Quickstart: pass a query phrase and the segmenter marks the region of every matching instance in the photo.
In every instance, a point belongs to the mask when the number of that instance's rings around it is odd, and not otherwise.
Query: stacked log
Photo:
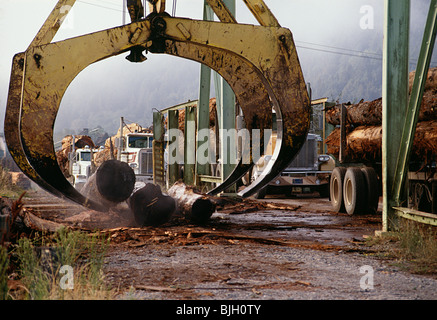
[[[362,103],[346,105],[347,111],[347,122],[356,126],[365,125],[380,125],[382,122],[382,97],[376,100],[363,102]],[[437,89],[433,89],[424,92],[419,115],[419,121],[433,120],[437,119]],[[326,119],[328,123],[335,125],[340,125],[340,104],[326,110]]]
[[[355,162],[377,162],[382,160],[382,97],[375,100],[346,105],[347,112],[346,123],[346,129],[347,133],[346,138],[346,156],[348,161]],[[420,110],[416,132],[412,150],[411,161],[428,161],[432,155],[437,155],[437,68],[434,68],[429,71]],[[325,141],[328,149],[328,153],[333,155],[338,158],[340,146],[340,128],[336,128],[328,137]],[[340,124],[340,104],[326,110],[326,121],[331,124],[336,126]],[[411,91],[412,83],[414,79],[414,71],[409,76],[410,81],[409,86]]]

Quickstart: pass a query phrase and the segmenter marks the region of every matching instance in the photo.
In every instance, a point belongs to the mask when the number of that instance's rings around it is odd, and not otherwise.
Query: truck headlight
[[[318,157],[318,161],[321,162],[326,162],[330,160],[330,159],[329,155],[321,155]]]
[[[133,169],[137,168],[138,166],[138,164],[136,163],[130,163],[129,166]]]

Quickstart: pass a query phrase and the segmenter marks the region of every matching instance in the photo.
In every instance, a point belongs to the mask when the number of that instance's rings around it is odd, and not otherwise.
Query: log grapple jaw
[[[149,0],[150,14],[144,18],[136,10],[142,10],[141,0],[129,0],[128,5],[132,23],[121,26],[56,42],[51,42],[65,17],[64,5],[72,6],[76,0],[60,0],[26,51],[15,55],[13,60],[5,120],[5,137],[10,153],[19,167],[30,179],[49,192],[95,210],[105,210],[101,205],[87,199],[68,182],[58,165],[53,142],[53,132],[55,120],[63,95],[73,79],[88,66],[101,60],[130,51],[129,60],[136,62],[144,61],[143,51],[161,54],[167,54],[196,61],[208,66],[222,76],[234,91],[236,99],[242,110],[248,132],[259,129],[259,148],[263,150],[263,130],[272,128],[272,108],[277,112],[277,135],[276,146],[268,166],[257,180],[240,192],[243,197],[252,195],[281,173],[292,161],[305,141],[310,123],[310,102],[291,31],[281,26],[262,0],[243,0],[258,21],[259,25],[238,24],[222,0],[206,0],[221,22],[196,20],[172,17],[164,11],[165,0]],[[233,172],[215,189],[211,190],[209,194],[217,194],[235,183],[251,169],[254,161],[244,161],[240,159]],[[251,141],[250,149],[255,144]]]

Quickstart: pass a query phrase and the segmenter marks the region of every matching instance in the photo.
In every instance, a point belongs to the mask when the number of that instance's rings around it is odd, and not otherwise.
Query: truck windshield
[[[80,155],[80,161],[91,161],[91,152],[81,152]]]
[[[148,141],[149,137],[139,136],[129,136],[128,142],[128,146],[131,148],[149,148],[149,144]]]

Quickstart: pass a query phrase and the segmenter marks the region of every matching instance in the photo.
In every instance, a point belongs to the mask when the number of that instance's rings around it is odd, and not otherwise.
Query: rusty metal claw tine
[[[19,53],[14,56],[13,60],[7,104],[5,115],[4,127],[5,139],[8,146],[8,149],[14,161],[22,172],[28,177],[49,192],[59,197],[62,197],[62,193],[45,182],[30,165],[22,148],[20,137],[19,122],[21,107],[21,95],[23,83],[23,77],[25,61],[25,53]]]

